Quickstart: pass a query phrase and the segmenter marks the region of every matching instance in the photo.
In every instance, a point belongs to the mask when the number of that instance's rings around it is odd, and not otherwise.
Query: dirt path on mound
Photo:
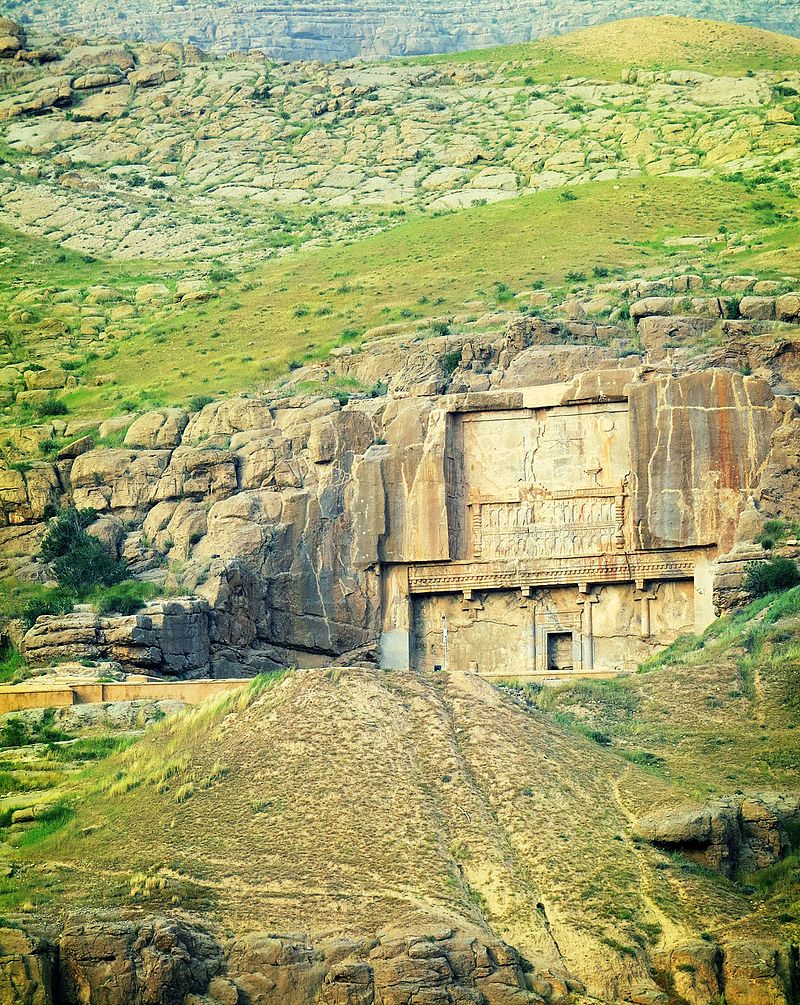
[[[661,927],[662,934],[658,944],[659,950],[666,950],[690,938],[693,934],[688,928],[665,913],[655,900],[653,894],[653,877],[645,858],[643,849],[639,847],[626,835],[626,841],[634,854],[640,877],[640,891],[642,899],[653,919]],[[631,828],[635,826],[636,818],[623,799],[620,790],[620,785],[627,775],[630,769],[626,768],[625,772],[613,783],[612,789],[616,803]]]

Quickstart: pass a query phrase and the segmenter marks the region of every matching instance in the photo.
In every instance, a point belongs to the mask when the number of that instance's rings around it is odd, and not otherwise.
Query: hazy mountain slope
[[[525,41],[621,18],[669,13],[737,22],[789,33],[798,32],[798,9],[788,0],[777,3],[758,2],[746,4],[739,0],[685,0],[667,5],[656,0],[552,0],[536,5],[527,0],[514,0],[510,3],[481,3],[476,0],[450,5],[431,0],[393,5],[380,0],[343,5],[326,0],[308,4],[285,0],[267,6],[250,0],[244,3],[223,2],[212,4],[204,0],[133,0],[113,0],[101,6],[84,0],[42,0],[29,9],[14,0],[2,0],[0,10],[18,16],[22,10],[36,18],[45,18],[51,26],[82,33],[110,33],[134,39],[187,41],[218,51],[257,49],[281,59],[340,59],[358,56],[390,56],[445,52]]]

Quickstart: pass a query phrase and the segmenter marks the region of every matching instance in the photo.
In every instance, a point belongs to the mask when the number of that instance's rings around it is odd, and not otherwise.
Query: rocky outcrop
[[[303,938],[255,932],[228,940],[191,921],[156,916],[129,920],[99,919],[68,922],[56,946],[32,941],[19,932],[3,929],[0,939],[0,989],[9,994],[4,1000],[34,1005],[77,1005],[88,1001],[112,1005],[182,1005],[203,1002],[213,1005],[409,1005],[421,1001],[483,1005],[537,1005],[566,1002],[569,991],[581,989],[578,983],[537,973],[511,948],[479,932],[448,931],[411,936],[386,936],[353,942],[341,938],[312,945]]]
[[[374,384],[380,392],[344,403],[322,395],[269,395],[212,402],[191,416],[179,408],[151,411],[128,423],[124,447],[92,449],[35,470],[50,488],[41,498],[96,509],[99,521],[90,529],[139,574],[205,598],[201,603],[171,601],[130,618],[100,619],[86,613],[40,621],[26,636],[25,648],[37,665],[65,655],[115,659],[172,676],[212,672],[227,676],[285,665],[312,665],[341,658],[374,658],[391,615],[396,580],[392,570],[416,563],[448,562],[459,556],[458,476],[453,464],[459,416],[518,414],[527,407],[605,407],[604,402],[625,403],[624,431],[630,427],[630,450],[620,462],[620,545],[646,550],[697,547],[723,556],[735,543],[742,514],[752,510],[766,471],[785,469],[800,429],[792,401],[775,395],[767,380],[720,368],[676,376],[596,344],[596,329],[582,322],[547,324],[515,314],[499,336],[467,333],[424,339],[396,336],[369,342],[362,353],[338,353],[328,362],[296,371],[293,381],[345,379]],[[30,505],[21,501],[8,512],[15,521],[36,519]],[[788,512],[795,497],[785,490],[774,503]],[[547,344],[564,331],[579,345]],[[616,418],[609,416],[603,428],[615,429]],[[598,471],[611,462],[591,460]],[[581,451],[601,450],[587,441]]]
[[[1,928],[0,933],[0,1001],[23,1005],[53,1005],[56,975],[55,956],[50,945],[43,939],[28,936],[19,929]]]
[[[683,854],[686,858],[718,871],[730,878],[739,872],[748,873],[762,869],[780,860],[789,848],[783,821],[787,818],[766,799],[748,798],[740,801],[723,801],[701,808],[659,810],[641,818],[637,824],[637,834],[658,847]]]
[[[710,941],[687,942],[676,946],[657,958],[657,966],[682,1001],[690,1005],[705,1005],[718,1000],[737,1005],[779,1005],[792,1001],[798,977],[798,962],[795,948],[773,946],[744,939],[734,939],[722,947]]]
[[[215,939],[201,930],[176,921],[158,917],[141,922],[77,922],[68,926],[60,940],[57,953],[60,997],[65,1002],[103,1001],[106,1005],[142,1005],[158,1002],[168,1005],[184,1005],[188,995],[207,992],[211,980],[220,970],[222,958],[221,948]]]
[[[207,602],[199,599],[173,599],[152,604],[140,613],[127,616],[99,616],[92,613],[81,613],[41,617],[25,635],[22,644],[27,658],[35,666],[46,665],[66,659],[115,660],[132,669],[146,670],[168,676],[202,676],[207,672],[210,657],[211,616]]]

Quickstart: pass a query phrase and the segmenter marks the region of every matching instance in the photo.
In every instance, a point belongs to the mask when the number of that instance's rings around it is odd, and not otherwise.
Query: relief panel
[[[625,495],[630,464],[627,406],[622,402],[543,409],[474,413],[453,417],[454,430],[450,434],[449,500],[455,532],[454,552],[459,558],[485,561],[601,554],[625,548]]]

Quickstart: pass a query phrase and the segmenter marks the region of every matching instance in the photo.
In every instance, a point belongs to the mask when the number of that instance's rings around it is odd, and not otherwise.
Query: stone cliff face
[[[511,319],[504,334],[377,339],[362,352],[338,351],[327,364],[296,371],[295,382],[346,378],[389,390],[343,404],[333,396],[282,393],[214,402],[192,416],[173,408],[144,414],[130,423],[120,448],[95,449],[20,473],[12,470],[3,543],[7,566],[40,577],[46,570],[10,553],[35,552],[47,509],[66,502],[98,511],[93,531],[130,562],[134,573],[184,589],[189,599],[154,603],[138,616],[105,619],[82,613],[41,619],[24,640],[28,656],[40,665],[68,655],[110,659],[173,676],[234,675],[289,665],[311,666],[363,658],[401,667],[442,664],[440,619],[450,619],[450,661],[492,672],[543,674],[553,669],[629,669],[681,632],[702,629],[713,617],[712,588],[718,561],[745,537],[766,517],[796,518],[794,493],[780,490],[800,429],[793,400],[772,389],[794,379],[792,369],[764,367],[753,377],[709,360],[684,374],[597,346],[594,326],[565,322],[578,346],[552,345],[552,327],[525,316]]]
[[[667,7],[653,0],[627,0],[622,4],[607,0],[552,0],[537,4],[516,0],[510,3],[464,3],[450,6],[431,0],[396,5],[380,2],[345,5],[325,1],[301,4],[283,0],[267,6],[252,2],[208,4],[202,0],[137,0],[133,3],[114,0],[101,8],[84,0],[68,0],[48,14],[52,26],[76,32],[109,32],[126,38],[154,40],[180,39],[219,51],[257,49],[280,59],[340,59],[361,56],[409,55],[455,51],[529,40],[621,18],[668,13],[735,21],[788,33],[798,30],[797,13],[791,3],[745,5],[738,0],[715,0],[710,5],[688,0]]]

